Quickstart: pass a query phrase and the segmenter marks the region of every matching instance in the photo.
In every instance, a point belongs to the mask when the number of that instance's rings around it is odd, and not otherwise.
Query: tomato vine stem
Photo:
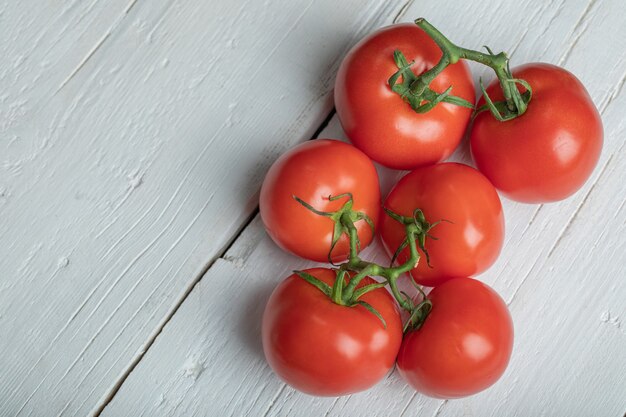
[[[391,265],[387,267],[361,259],[359,253],[361,248],[357,229],[354,223],[364,219],[372,228],[373,234],[373,223],[365,214],[352,209],[352,197],[349,193],[334,197],[328,196],[331,200],[348,197],[343,207],[336,212],[324,212],[317,210],[307,203],[295,196],[295,200],[316,214],[330,218],[335,222],[333,238],[328,257],[342,234],[346,234],[349,239],[350,250],[348,260],[340,265],[336,265],[336,279],[332,288],[314,277],[301,271],[295,271],[298,275],[316,287],[337,304],[352,307],[360,305],[378,317],[385,326],[384,318],[373,307],[360,299],[364,294],[382,287],[389,285],[392,294],[397,301],[401,308],[409,312],[409,319],[405,327],[418,328],[422,325],[432,306],[421,287],[416,284],[411,280],[420,293],[421,300],[417,303],[409,296],[398,288],[397,282],[402,275],[409,272],[418,265],[420,258],[419,247],[428,259],[425,243],[428,233],[439,221],[431,224],[427,222],[423,213],[420,209],[416,209],[411,216],[403,216],[385,208],[386,213],[404,226],[406,237],[393,258]],[[403,248],[408,248],[409,256],[402,264],[394,267],[393,263]],[[374,276],[381,277],[385,281],[358,287],[364,278]],[[346,273],[354,273],[347,284],[345,284]]]
[[[442,56],[437,64],[420,75],[415,75],[410,68],[410,65],[400,50],[394,51],[394,59],[399,70],[389,78],[389,87],[408,101],[413,109],[419,113],[427,112],[441,102],[446,102],[473,108],[471,104],[460,98],[450,95],[452,86],[442,93],[435,93],[429,87],[432,81],[446,68],[462,59],[476,62],[489,67],[493,69],[502,89],[504,101],[498,102],[493,102],[486,91],[480,79],[480,85],[486,104],[475,110],[475,114],[488,109],[495,118],[501,121],[511,120],[524,114],[532,97],[532,88],[526,81],[512,77],[509,65],[509,56],[504,52],[495,54],[486,46],[487,53],[462,47],[453,43],[424,18],[417,18],[414,23],[419,27],[438,45],[442,52]],[[522,86],[526,91],[520,92],[517,85]],[[397,82],[400,76],[404,77],[402,83]]]

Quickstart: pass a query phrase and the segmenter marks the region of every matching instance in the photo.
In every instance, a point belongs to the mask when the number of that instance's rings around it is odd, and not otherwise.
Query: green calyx
[[[429,255],[425,246],[427,237],[436,241],[438,239],[430,234],[430,230],[442,222],[452,223],[450,221],[443,219],[430,223],[427,221],[421,209],[415,209],[411,217],[402,216],[395,213],[384,207],[385,212],[391,217],[406,226],[412,226],[407,229],[405,238],[392,257],[390,263],[390,267],[394,264],[401,252],[408,246],[411,239],[415,240],[417,244],[426,257],[427,265],[431,268]]]
[[[385,330],[387,325],[385,320],[381,314],[370,304],[360,299],[365,293],[384,287],[386,283],[372,283],[356,289],[356,285],[350,286],[354,282],[360,282],[367,274],[359,273],[352,278],[347,286],[346,281],[348,271],[344,269],[335,269],[336,273],[336,278],[332,287],[326,283],[306,272],[302,271],[294,271],[294,273],[316,287],[327,296],[336,304],[349,307],[361,306],[377,317],[381,322]]]
[[[512,95],[512,99],[514,102],[514,106],[510,107],[507,101],[503,101],[493,102],[489,96],[481,80],[479,80],[481,90],[486,103],[475,110],[474,117],[483,111],[489,110],[491,113],[497,120],[502,122],[514,119],[521,115],[525,112],[532,97],[532,88],[527,82],[521,79],[514,79],[510,73],[510,71],[507,67],[508,76],[512,78],[503,81],[508,85],[512,85],[517,94]],[[525,92],[520,94],[516,87],[516,83],[522,86],[527,90]]]
[[[414,22],[438,45],[442,52],[442,57],[436,65],[422,74],[416,75],[410,68],[413,63],[409,63],[400,50],[394,51],[394,58],[398,71],[391,76],[388,81],[392,90],[400,95],[418,113],[430,112],[438,103],[445,102],[474,109],[473,104],[464,99],[451,95],[453,87],[449,87],[442,93],[436,93],[430,87],[430,83],[448,66],[457,62],[461,59],[469,60],[488,66],[493,69],[502,89],[504,100],[499,102],[493,102],[486,92],[481,79],[480,84],[486,104],[475,110],[475,115],[488,109],[496,119],[500,121],[511,120],[524,114],[532,97],[532,88],[526,81],[512,77],[509,65],[509,59],[506,53],[502,52],[495,54],[486,46],[487,53],[468,49],[455,45],[433,26],[423,18],[419,18]],[[518,84],[526,90],[523,94],[518,90]],[[402,76],[402,82],[398,83],[399,76]]]
[[[392,90],[400,95],[403,99],[409,103],[413,110],[419,113],[425,113],[431,110],[441,102],[446,102],[473,109],[474,105],[463,98],[450,95],[453,86],[448,87],[443,93],[437,93],[429,87],[430,82],[429,77],[417,76],[410,68],[413,62],[409,63],[401,51],[395,49],[394,54],[394,60],[399,70],[390,77],[388,82]],[[402,76],[402,82],[398,83],[399,76]]]
[[[359,257],[360,245],[358,234],[354,222],[365,221],[374,229],[373,222],[364,213],[353,211],[353,200],[351,194],[342,194],[335,197],[329,196],[329,201],[347,197],[346,203],[336,212],[319,211],[306,202],[295,196],[294,197],[299,203],[316,214],[334,219],[333,239],[329,253],[329,262],[332,263],[330,255],[341,235],[347,235],[350,245],[350,254],[348,260],[335,268],[336,278],[332,286],[303,271],[293,271],[299,276],[320,290],[336,304],[349,307],[362,306],[377,317],[386,329],[386,322],[380,313],[371,305],[361,299],[362,295],[388,285],[392,294],[400,306],[410,314],[404,330],[421,328],[432,307],[423,290],[411,278],[410,280],[419,292],[419,302],[414,301],[408,294],[400,290],[397,283],[400,277],[417,266],[420,259],[418,248],[424,253],[430,266],[430,262],[425,245],[428,238],[437,239],[428,232],[444,219],[429,224],[421,209],[415,209],[411,216],[402,216],[386,208],[384,210],[389,216],[403,225],[405,230],[405,238],[394,254],[391,265],[387,267],[363,260]],[[359,283],[367,276],[377,276],[383,278],[385,282],[378,282],[358,287]],[[400,253],[408,248],[409,257],[401,265],[393,266]],[[351,277],[348,281],[348,273]]]
[[[308,203],[296,196],[292,196],[296,201],[311,211],[318,215],[330,218],[334,224],[333,235],[331,245],[328,254],[328,260],[331,265],[335,265],[332,259],[332,253],[336,245],[339,241],[342,235],[346,234],[350,239],[350,241],[354,240],[355,245],[350,244],[351,250],[350,257],[355,257],[360,250],[360,242],[356,228],[354,224],[359,221],[364,221],[370,226],[373,235],[375,227],[372,220],[364,212],[353,211],[353,198],[351,193],[346,193],[335,196],[328,196],[329,201],[335,201],[343,198],[347,198],[346,202],[339,210],[332,212],[326,212],[318,210],[313,207]]]
[[[365,213],[353,210],[353,196],[349,192],[335,196],[328,196],[329,201],[335,201],[346,197],[346,202],[339,210],[331,212],[320,211],[298,197],[292,196],[295,200],[309,210],[318,215],[330,218],[333,222],[333,235],[328,255],[328,261],[331,265],[336,266],[332,259],[332,252],[342,235],[347,235],[350,243],[350,250],[349,261],[336,270],[338,274],[332,287],[315,277],[302,271],[293,271],[299,276],[316,287],[338,305],[353,307],[360,305],[376,316],[386,329],[386,322],[380,313],[368,303],[360,299],[365,293],[384,287],[386,283],[373,283],[357,289],[357,285],[368,275],[372,268],[364,268],[351,278],[346,286],[347,271],[356,269],[362,262],[358,255],[361,249],[360,241],[355,223],[359,221],[365,221],[369,226],[374,234],[375,227],[373,221]]]

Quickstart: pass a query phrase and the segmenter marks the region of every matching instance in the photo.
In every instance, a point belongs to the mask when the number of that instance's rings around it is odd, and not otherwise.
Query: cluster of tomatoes
[[[563,199],[579,189],[592,172],[601,151],[603,136],[601,119],[583,85],[565,69],[546,64],[529,64],[512,71],[501,65],[496,82],[483,90],[483,96],[475,107],[475,87],[468,66],[457,57],[476,57],[478,53],[448,45],[421,19],[418,24],[393,25],[367,36],[350,51],[340,67],[335,86],[335,108],[352,145],[327,138],[302,143],[281,156],[269,170],[261,189],[260,212],[268,233],[282,249],[307,259],[332,265],[295,272],[279,284],[268,301],[263,318],[262,334],[265,356],[272,369],[286,382],[302,392],[323,396],[336,396],[362,391],[376,384],[396,366],[407,383],[423,394],[440,398],[455,398],[475,394],[496,382],[506,369],[513,346],[513,326],[506,304],[493,289],[473,278],[489,268],[498,257],[504,240],[504,216],[497,189],[509,198],[524,202],[548,202]],[[382,201],[377,172],[372,160],[392,169],[410,170]],[[378,232],[393,265],[384,266],[362,260],[358,252],[372,241]],[[458,163],[441,163],[456,149],[469,127],[471,152],[477,169]],[[414,283],[418,291],[413,298],[398,288],[399,278]],[[489,53],[484,60],[506,57]],[[420,286],[433,287],[427,296]]]

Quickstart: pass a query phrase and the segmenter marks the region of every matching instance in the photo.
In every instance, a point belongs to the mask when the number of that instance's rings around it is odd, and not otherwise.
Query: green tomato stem
[[[342,270],[338,270],[336,273],[336,277],[335,282],[332,288],[331,294],[331,298],[334,303],[341,305],[345,305],[342,298],[343,289],[345,278],[346,271]]]
[[[524,80],[514,79],[509,69],[509,58],[505,52],[494,54],[487,48],[488,53],[468,49],[454,44],[424,18],[418,18],[414,23],[419,27],[438,45],[442,52],[442,56],[440,60],[435,66],[418,76],[408,72],[406,60],[399,50],[394,53],[394,58],[398,64],[399,71],[390,78],[390,84],[392,88],[411,104],[415,111],[420,113],[427,112],[442,101],[467,107],[467,103],[462,99],[450,95],[451,87],[443,93],[439,94],[433,92],[429,87],[432,81],[448,66],[456,63],[461,59],[473,61],[492,68],[500,83],[504,98],[503,106],[493,103],[486,96],[487,106],[477,111],[489,109],[496,118],[501,121],[511,120],[524,114],[531,99],[532,94],[529,85]],[[397,73],[409,78],[408,86],[396,85]],[[528,94],[520,93],[516,84],[522,85],[528,90]],[[425,101],[431,105],[421,104]]]
[[[402,308],[408,311],[412,318],[419,314],[419,317],[426,318],[421,312],[417,312],[416,307],[412,300],[398,288],[397,281],[401,275],[407,273],[417,266],[420,259],[418,245],[427,256],[424,244],[428,231],[438,223],[428,224],[421,210],[416,209],[412,216],[408,217],[399,215],[385,208],[386,213],[404,226],[406,238],[404,245],[409,249],[409,257],[402,265],[385,267],[372,262],[365,261],[359,257],[360,245],[358,231],[355,225],[355,221],[366,221],[372,228],[374,234],[373,223],[364,213],[353,211],[352,206],[352,198],[350,194],[328,198],[333,199],[349,197],[342,208],[336,212],[324,212],[317,210],[307,203],[295,196],[295,200],[316,214],[330,218],[334,223],[333,241],[328,256],[330,262],[330,253],[342,234],[346,234],[349,239],[349,257],[347,261],[336,268],[337,273],[335,282],[332,288],[318,279],[299,270],[298,275],[319,289],[335,303],[341,305],[351,307],[362,304],[380,318],[380,314],[371,306],[359,299],[362,295],[388,284],[394,297]],[[384,283],[376,283],[367,285],[356,290],[360,282],[367,276],[372,277],[376,276],[384,278]],[[355,272],[356,274],[345,285],[345,274]],[[418,287],[421,294],[425,300],[424,292]]]
[[[457,46],[449,40],[439,31],[424,18],[418,18],[414,23],[423,30],[435,41],[442,51],[443,55],[439,63],[424,75],[428,74],[425,81],[429,84],[439,73],[449,65],[456,63],[460,59],[470,60],[488,66],[493,69],[500,83],[508,110],[515,113],[516,117],[522,115],[526,110],[528,102],[523,101],[521,94],[512,80],[514,80],[509,70],[509,59],[506,53],[493,54],[489,49],[488,54],[478,51]]]
[[[349,212],[344,212],[346,213],[342,213],[340,221],[343,226],[347,229],[348,233],[350,248],[349,260],[355,259],[358,259],[359,245],[359,241],[358,232],[351,217]]]
[[[410,256],[403,264],[396,267],[386,267],[370,262],[364,261],[352,250],[356,248],[356,229],[348,216],[341,220],[349,231],[351,251],[351,255],[344,268],[358,272],[344,289],[342,303],[349,303],[359,282],[366,276],[378,276],[384,278],[389,285],[394,297],[402,308],[412,313],[413,307],[400,292],[397,286],[397,280],[402,274],[407,273],[418,265],[420,257],[417,247],[416,239],[419,234],[423,233],[422,226],[416,223],[413,218],[406,220],[405,231],[407,237]],[[395,216],[399,219],[406,219],[401,216]]]
[[[408,301],[406,297],[403,297],[399,290],[397,286],[397,278],[386,279],[390,287],[392,294],[400,306],[407,311],[412,312],[413,308],[412,304]]]

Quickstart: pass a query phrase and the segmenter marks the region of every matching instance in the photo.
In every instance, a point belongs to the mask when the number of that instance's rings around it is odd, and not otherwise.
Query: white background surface
[[[78,1],[0,1],[0,416],[28,416],[191,416],[350,415],[403,416],[622,416],[626,410],[626,228],[626,166],[624,148],[626,136],[626,6],[622,0],[518,1],[514,2],[414,1],[198,1],[100,0]],[[493,286],[509,304],[516,326],[515,350],[508,371],[496,386],[474,397],[452,401],[433,400],[413,392],[394,374],[368,392],[336,399],[306,397],[281,383],[264,362],[260,344],[260,316],[270,291],[290,270],[312,265],[281,252],[266,236],[256,213],[258,191],[264,173],[282,151],[310,137],[332,111],[333,76],[344,53],[363,35],[393,21],[408,21],[423,15],[456,42],[475,49],[483,45],[511,52],[513,65],[531,61],[555,62],[575,73],[587,87],[605,122],[605,145],[599,164],[588,183],[572,198],[556,204],[536,206],[504,201],[507,231],[505,247],[497,263],[479,278]],[[320,136],[343,137],[336,116]],[[452,159],[470,162],[464,145]],[[383,171],[385,190],[398,175]],[[487,71],[473,67],[475,77],[491,78]]]

